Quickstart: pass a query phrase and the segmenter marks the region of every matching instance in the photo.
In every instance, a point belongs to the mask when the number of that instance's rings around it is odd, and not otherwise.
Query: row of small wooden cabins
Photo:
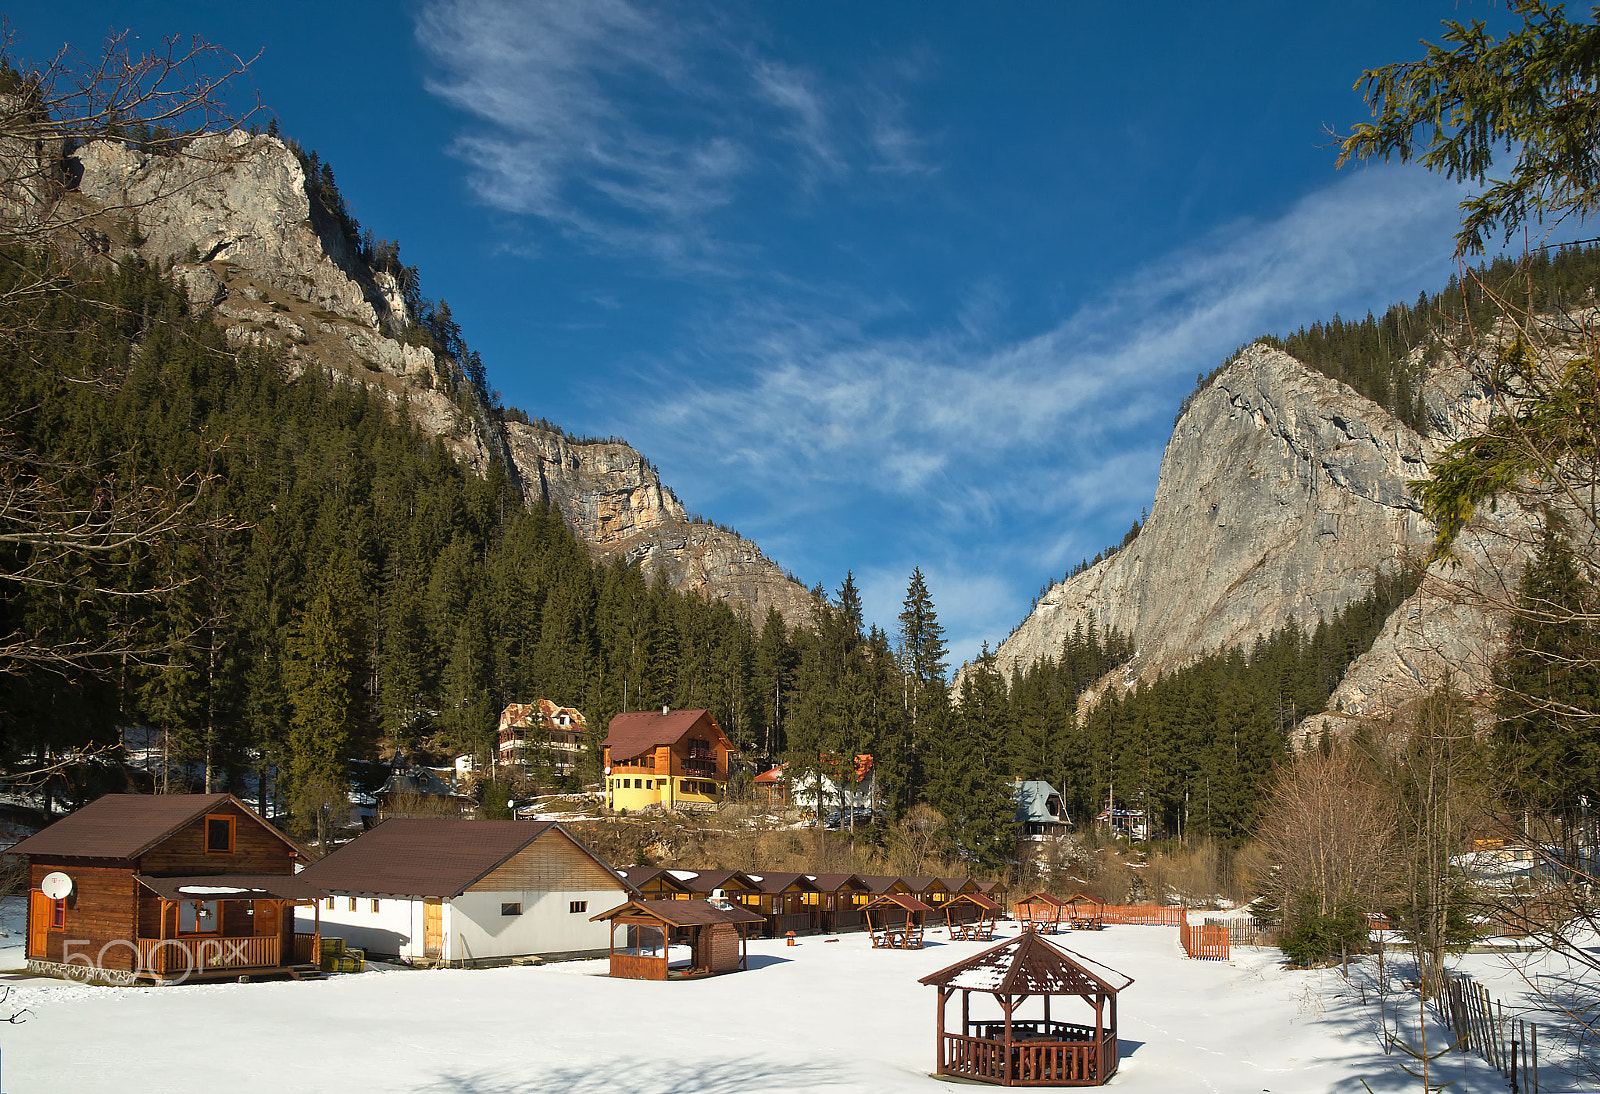
[[[527,955],[572,956],[614,950],[615,918],[628,907],[660,906],[674,914],[709,901],[737,913],[740,939],[758,931],[773,936],[865,928],[868,906],[884,907],[921,926],[992,919],[1007,898],[1002,884],[962,878],[609,867],[559,824],[548,822],[391,818],[314,863],[304,849],[230,794],[153,796],[108,794],[11,848],[30,863],[26,959],[35,971],[118,979],[308,972],[318,959],[324,931],[375,954],[392,955],[417,964],[491,964]]]
[[[708,899],[717,893],[762,915],[766,937],[863,929],[867,926],[864,909],[877,898],[896,895],[915,899],[944,920],[960,922],[979,918],[990,904],[1003,908],[1007,894],[1004,883],[960,877],[911,877],[833,873],[760,873],[731,870],[697,870],[660,867],[631,867],[615,871],[646,899]],[[955,899],[979,895],[983,900]]]

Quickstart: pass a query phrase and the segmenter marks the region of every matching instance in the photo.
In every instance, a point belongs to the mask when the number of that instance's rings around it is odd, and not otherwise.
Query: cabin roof
[[[671,710],[664,714],[658,711],[618,713],[610,722],[604,745],[610,748],[612,759],[628,759],[641,755],[658,746],[675,744],[686,736],[697,725],[704,721],[717,736],[727,739],[706,709]]]
[[[1134,982],[1132,978],[1081,955],[1052,944],[1034,932],[1025,933],[921,979],[919,983],[967,989],[1008,996],[1027,995],[1077,995],[1081,996],[1114,995]],[[1106,977],[1091,970],[1089,965],[1097,966]]]
[[[1019,779],[1014,785],[1014,791],[1017,802],[1015,820],[1019,823],[1068,824],[1068,818],[1059,792],[1047,782],[1040,780],[1023,781]],[[1051,798],[1055,803],[1055,812],[1050,809]]]
[[[74,857],[134,860],[179,829],[230,802],[288,846],[302,860],[310,857],[298,844],[259,817],[244,803],[229,793],[166,795],[106,794],[11,847],[8,853],[41,857]]]
[[[690,891],[689,886],[674,876],[672,871],[659,867],[634,867],[615,868],[614,872],[636,890],[642,890],[645,885],[651,884],[659,880],[669,887],[686,893]]]
[[[303,874],[257,875],[202,875],[179,877],[156,877],[140,874],[134,877],[143,887],[169,901],[202,900],[314,899],[321,893],[302,880]]]
[[[668,873],[681,885],[692,893],[709,893],[717,889],[732,889],[746,891],[761,891],[761,884],[755,879],[766,875],[751,875],[739,870],[704,870],[668,869]]]
[[[822,874],[807,875],[810,881],[822,892],[835,892],[848,888],[852,889],[867,890],[867,886],[860,876],[854,874],[840,873],[826,873]]]
[[[951,899],[950,904],[961,902],[969,902],[985,910],[998,913],[1001,909],[1000,905],[989,897],[982,893],[959,893]]]
[[[593,852],[554,822],[505,821],[440,818],[389,818],[302,871],[300,877],[323,891],[407,897],[454,898],[554,828],[558,830],[593,859]],[[596,857],[595,861],[610,877],[618,874]],[[632,890],[627,881],[618,877],[618,884]]]
[[[637,915],[656,919],[671,926],[688,926],[725,923],[761,923],[765,921],[763,915],[732,903],[715,904],[705,900],[639,900],[635,899],[591,917],[591,921],[611,920],[626,915]]]
[[[798,882],[801,890],[819,891],[819,886],[808,875],[801,873],[772,873],[757,875],[753,874],[745,875],[755,880],[760,891],[767,894],[780,894]]]
[[[857,875],[862,882],[867,886],[868,891],[877,894],[885,893],[898,883],[905,884],[905,880],[898,876],[878,875]]]

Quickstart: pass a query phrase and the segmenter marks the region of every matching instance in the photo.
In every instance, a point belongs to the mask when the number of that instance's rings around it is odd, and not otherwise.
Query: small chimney
[[[665,715],[669,714],[670,710],[670,705],[663,705],[661,709],[661,714]]]

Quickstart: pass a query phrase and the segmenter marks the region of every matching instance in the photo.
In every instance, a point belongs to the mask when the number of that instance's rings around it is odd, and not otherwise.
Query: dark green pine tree
[[[1001,870],[1014,851],[1017,830],[1015,785],[1004,765],[1004,753],[1010,729],[1006,681],[998,670],[994,654],[986,645],[963,679],[960,696],[943,733],[935,743],[928,760],[928,801],[944,815],[955,845],[963,858],[985,870]]]
[[[1600,633],[1600,627],[1573,622],[1596,618],[1597,591],[1584,580],[1568,543],[1548,520],[1540,552],[1523,570],[1505,656],[1494,669],[1498,688],[1496,743],[1513,792],[1523,806],[1537,808],[1575,809],[1579,797],[1600,792]]]

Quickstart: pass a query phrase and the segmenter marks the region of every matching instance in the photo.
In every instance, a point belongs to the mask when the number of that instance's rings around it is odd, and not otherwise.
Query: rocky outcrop
[[[1053,655],[1076,626],[1114,629],[1133,636],[1137,656],[1088,696],[1175,668],[1209,651],[1248,643],[1294,619],[1307,626],[1370,592],[1376,570],[1410,564],[1427,554],[1435,534],[1408,484],[1426,477],[1428,462],[1455,439],[1482,431],[1490,410],[1486,394],[1463,362],[1449,358],[1432,370],[1422,388],[1430,430],[1421,436],[1365,397],[1272,348],[1249,347],[1192,400],[1168,443],[1148,520],[1134,542],[1108,559],[1049,591],[998,652],[1006,667]],[[1483,605],[1511,594],[1529,549],[1532,521],[1512,505],[1478,517],[1456,545],[1456,559],[1429,567],[1418,590],[1392,614],[1370,650],[1352,664],[1330,701],[1329,712],[1302,723],[1301,734],[1314,734],[1325,721],[1338,732],[1362,720],[1389,718],[1446,680],[1475,700],[1488,698],[1491,666],[1505,638],[1505,621]]]
[[[311,367],[332,369],[382,394],[429,432],[443,438],[453,454],[481,471],[498,461],[519,479],[528,499],[552,502],[599,558],[625,558],[652,573],[660,570],[675,587],[704,593],[761,616],[773,605],[792,623],[810,620],[810,594],[747,540],[709,525],[694,523],[642,455],[626,445],[575,443],[556,430],[496,422],[471,398],[455,399],[446,393],[449,365],[428,348],[400,340],[408,321],[406,297],[392,275],[372,273],[351,249],[341,229],[308,191],[300,159],[279,139],[236,132],[197,138],[176,155],[144,154],[120,142],[96,141],[76,151],[77,200],[101,211],[106,238],[120,250],[171,263],[194,308],[210,309],[233,347],[268,346],[281,352],[293,373]]]
[[[775,607],[790,625],[811,623],[811,594],[748,540],[714,526],[692,521],[676,495],[662,483],[654,468],[633,447],[617,442],[579,442],[545,426],[508,422],[506,427],[509,449],[530,499],[544,499],[557,506],[576,531],[603,559],[622,558],[650,573],[662,572],[675,588],[697,591],[748,612],[758,625],[770,607]]]
[[[1349,387],[1313,372],[1278,350],[1253,345],[1216,376],[1180,419],[1165,452],[1155,498],[1139,537],[1112,557],[1049,591],[999,651],[1002,665],[1054,654],[1076,625],[1130,633],[1137,647],[1136,671],[1147,677],[1212,650],[1248,641],[1294,618],[1309,624],[1370,591],[1375,569],[1427,544],[1433,532],[1405,484],[1425,473],[1428,450],[1418,435]]]

